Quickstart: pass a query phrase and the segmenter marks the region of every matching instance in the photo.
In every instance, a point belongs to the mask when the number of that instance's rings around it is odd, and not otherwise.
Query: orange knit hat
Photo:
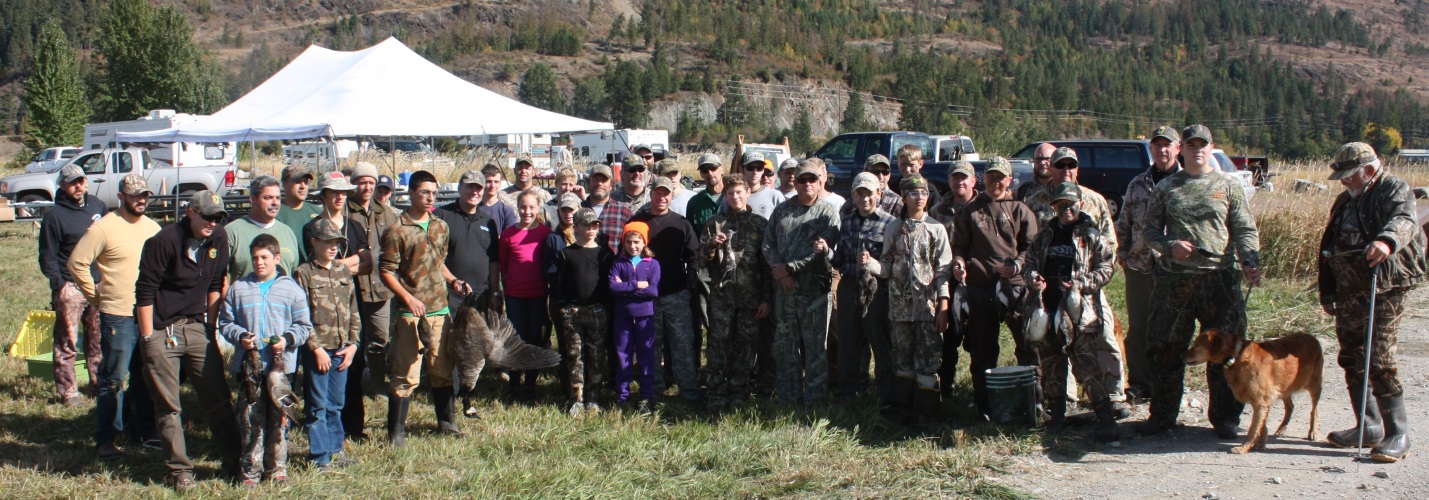
[[[638,221],[634,221],[626,224],[623,228],[622,235],[622,242],[628,234],[632,232],[639,234],[648,245],[649,241],[649,227],[647,223]]]

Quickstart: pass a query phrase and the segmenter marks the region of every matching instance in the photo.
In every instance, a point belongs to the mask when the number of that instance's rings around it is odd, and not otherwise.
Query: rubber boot
[[[913,398],[913,406],[914,424],[921,427],[930,427],[935,426],[939,423],[938,410],[941,400],[941,392],[938,387],[915,387]]]
[[[914,379],[906,377],[895,377],[893,383],[891,403],[891,411],[889,415],[889,420],[895,423],[904,423],[910,412],[912,405],[912,398],[916,389],[916,383]]]
[[[438,434],[460,437],[465,434],[456,426],[455,413],[456,399],[454,393],[454,389],[450,387],[444,388],[432,388],[431,395],[438,424],[437,429]]]
[[[1098,422],[1098,426],[1093,435],[1097,441],[1103,443],[1108,443],[1120,440],[1120,430],[1117,421],[1117,414],[1110,401],[1098,407],[1095,412]]]
[[[387,426],[389,441],[394,447],[403,447],[405,444],[406,421],[411,399],[410,397],[398,397],[394,395],[388,397],[388,421]]]
[[[1411,445],[1408,436],[1407,415],[1402,396],[1376,398],[1383,419],[1385,438],[1371,450],[1371,459],[1380,462],[1394,462],[1407,457]]]
[[[1359,428],[1361,403],[1364,399],[1363,386],[1351,383],[1349,388],[1351,405],[1356,419],[1356,426],[1345,430],[1330,432],[1326,437],[1328,442],[1335,446],[1343,448],[1351,448],[1359,446]],[[1385,437],[1378,406],[1372,403],[1365,406],[1364,439],[1364,445],[1374,447]]]
[[[1049,417],[1045,425],[1045,431],[1049,433],[1060,433],[1066,430],[1069,424],[1065,416],[1067,406],[1068,402],[1066,398],[1059,394],[1046,403],[1047,412]]]

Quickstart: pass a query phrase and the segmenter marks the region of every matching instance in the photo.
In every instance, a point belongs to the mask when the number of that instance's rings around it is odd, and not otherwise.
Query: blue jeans
[[[345,370],[337,370],[344,358],[337,354],[338,350],[326,350],[331,360],[331,368],[325,373],[319,373],[316,366],[316,360],[311,350],[302,349],[301,360],[305,375],[305,398],[306,426],[310,447],[310,460],[317,465],[325,465],[329,463],[332,456],[342,451],[345,434],[341,416],[346,398],[346,386],[351,367]]]
[[[127,423],[130,440],[137,443],[155,435],[155,421],[153,404],[143,376],[130,377],[131,371],[138,372],[142,364],[142,358],[136,355],[139,341],[135,318],[100,313],[100,334],[101,364],[98,369],[97,422],[95,439],[97,444],[112,443],[118,435],[126,430]]]
[[[549,320],[545,297],[533,298],[524,298],[505,296],[506,313],[517,335],[526,343],[545,348],[550,348],[550,337],[547,331]],[[534,387],[538,371],[530,370],[516,373],[510,380],[514,384],[521,380],[521,375],[525,375],[525,384],[529,387]]]

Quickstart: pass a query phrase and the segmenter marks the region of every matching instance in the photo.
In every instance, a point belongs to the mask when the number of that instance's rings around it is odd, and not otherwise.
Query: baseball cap
[[[929,185],[926,179],[919,174],[911,174],[902,178],[899,183],[900,191],[905,194],[914,189],[922,189],[927,190],[929,189]]]
[[[1052,201],[1068,200],[1075,202],[1081,201],[1081,190],[1077,184],[1070,182],[1063,182],[1054,187],[1052,193],[1053,197]]]
[[[821,165],[813,161],[813,159],[807,159],[799,162],[795,177],[797,178],[806,174],[813,174],[822,176],[824,172]]]
[[[863,168],[866,170],[876,165],[883,165],[891,168],[892,165],[887,157],[881,154],[875,154],[869,156],[866,160]]]
[[[195,193],[191,196],[189,205],[195,208],[200,215],[207,216],[218,214],[228,215],[221,198],[213,192],[208,190],[203,190]]]
[[[1051,158],[1051,163],[1054,165],[1060,161],[1069,159],[1080,164],[1075,150],[1069,147],[1059,147],[1054,152]]]
[[[488,175],[493,173],[497,174],[504,175],[504,172],[500,165],[493,163],[486,163],[481,169],[481,173],[484,175]]]
[[[799,164],[798,160],[790,158],[783,161],[780,165],[778,171],[782,172],[782,171],[790,169],[797,169]]]
[[[285,167],[281,172],[280,178],[283,183],[299,180],[305,177],[311,179],[315,177],[313,173],[305,166],[301,164],[296,164]]]
[[[1337,153],[1331,166],[1332,172],[1328,179],[1333,180],[1340,180],[1354,173],[1359,167],[1377,160],[1377,155],[1371,146],[1362,142],[1351,142],[1342,146]]]
[[[608,179],[614,179],[610,166],[603,164],[595,164],[591,169],[588,176],[601,175],[605,176]]]
[[[699,156],[697,163],[698,166],[702,167],[706,165],[711,165],[722,166],[722,161],[718,155],[711,153],[704,153]]]
[[[390,190],[395,191],[395,185],[392,178],[386,175],[382,175],[378,177],[377,184],[376,188],[386,188]]]
[[[345,235],[330,219],[324,218],[316,218],[314,222],[315,233],[313,237],[318,240],[327,241],[338,240],[344,242],[348,241]]]
[[[642,144],[637,144],[631,148],[631,151],[637,154],[642,150],[649,152],[653,152],[653,149],[649,145],[641,143]]]
[[[352,191],[356,189],[355,185],[351,184],[341,172],[334,171],[325,173],[318,179],[317,190],[320,193],[328,190],[335,191]]]
[[[1157,138],[1163,138],[1175,143],[1179,142],[1182,136],[1172,127],[1163,125],[1156,128],[1153,133],[1152,138],[1153,140]]]
[[[644,168],[645,166],[643,159],[637,154],[627,154],[622,161],[622,170],[627,171],[637,168]]]
[[[524,163],[528,165],[534,166],[534,162],[532,156],[523,154],[517,157],[515,161],[515,165],[519,166]]]
[[[124,195],[134,196],[144,194],[153,194],[153,191],[149,188],[146,180],[140,174],[129,174],[122,179],[120,190]]]
[[[581,205],[581,199],[573,193],[563,193],[559,198],[557,206],[558,210],[568,208],[575,209],[579,209]]]
[[[474,170],[467,170],[459,177],[459,184],[484,184],[485,180],[485,176],[481,172]]]
[[[651,189],[663,188],[670,192],[674,191],[675,182],[667,177],[657,175],[651,185]]]
[[[378,178],[380,174],[378,168],[373,164],[366,162],[358,162],[351,171],[351,179],[355,181],[360,178],[365,177]]]
[[[861,188],[869,190],[872,194],[881,192],[881,184],[876,175],[868,172],[864,172],[857,175],[853,182],[852,191],[856,191]]]
[[[997,172],[1002,174],[1005,176],[1012,176],[1012,168],[1007,159],[999,156],[994,156],[987,161],[985,172]]]
[[[747,151],[741,158],[741,166],[757,162],[764,162],[766,159],[763,154],[757,151]]]
[[[573,216],[573,220],[574,224],[587,225],[599,224],[599,217],[592,208],[587,207],[578,209]]]
[[[654,167],[654,174],[659,175],[664,175],[673,172],[678,172],[679,168],[677,162],[672,159],[665,159],[657,161]]]
[[[1212,134],[1209,128],[1200,124],[1194,124],[1183,129],[1182,134],[1182,141],[1185,142],[1194,139],[1201,139],[1209,143],[1213,142],[1212,138]]]
[[[971,162],[964,160],[961,160],[954,162],[949,172],[950,177],[954,174],[962,174],[969,177],[974,177],[976,174],[975,168]]]
[[[85,177],[84,171],[79,165],[72,163],[65,165],[59,170],[58,178],[61,183],[70,183],[76,181],[77,179]]]

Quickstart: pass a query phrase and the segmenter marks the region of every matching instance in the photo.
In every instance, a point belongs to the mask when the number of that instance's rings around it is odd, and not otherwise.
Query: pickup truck
[[[109,148],[82,151],[69,161],[82,167],[89,181],[88,191],[111,207],[119,206],[118,191],[121,179],[130,173],[139,173],[148,180],[150,188],[157,194],[187,195],[202,190],[211,190],[222,196],[236,184],[237,172],[233,166],[183,167],[176,168],[152,159],[147,148],[130,147],[125,149]],[[51,172],[16,174],[0,179],[0,195],[16,202],[28,203],[53,201],[53,196],[58,188],[57,174]]]
[[[896,186],[901,179],[901,174],[896,165],[896,152],[906,144],[914,144],[924,152],[925,160],[921,173],[942,192],[947,192],[947,174],[953,162],[949,161],[933,161],[935,152],[934,138],[920,132],[896,131],[892,132],[863,132],[840,134],[818,149],[814,156],[823,159],[828,166],[830,177],[827,190],[846,196],[851,190],[852,178],[861,172],[866,158],[874,154],[883,154],[894,164],[889,185]],[[1012,165],[1014,173],[1014,189],[1019,183],[1029,181],[1033,174],[1031,161],[1013,161]],[[985,162],[974,161],[974,165],[980,173]]]
[[[30,163],[26,165],[25,172],[29,173],[40,172],[55,172],[64,164],[80,152],[80,148],[63,146],[57,147],[47,148],[32,158]]]

